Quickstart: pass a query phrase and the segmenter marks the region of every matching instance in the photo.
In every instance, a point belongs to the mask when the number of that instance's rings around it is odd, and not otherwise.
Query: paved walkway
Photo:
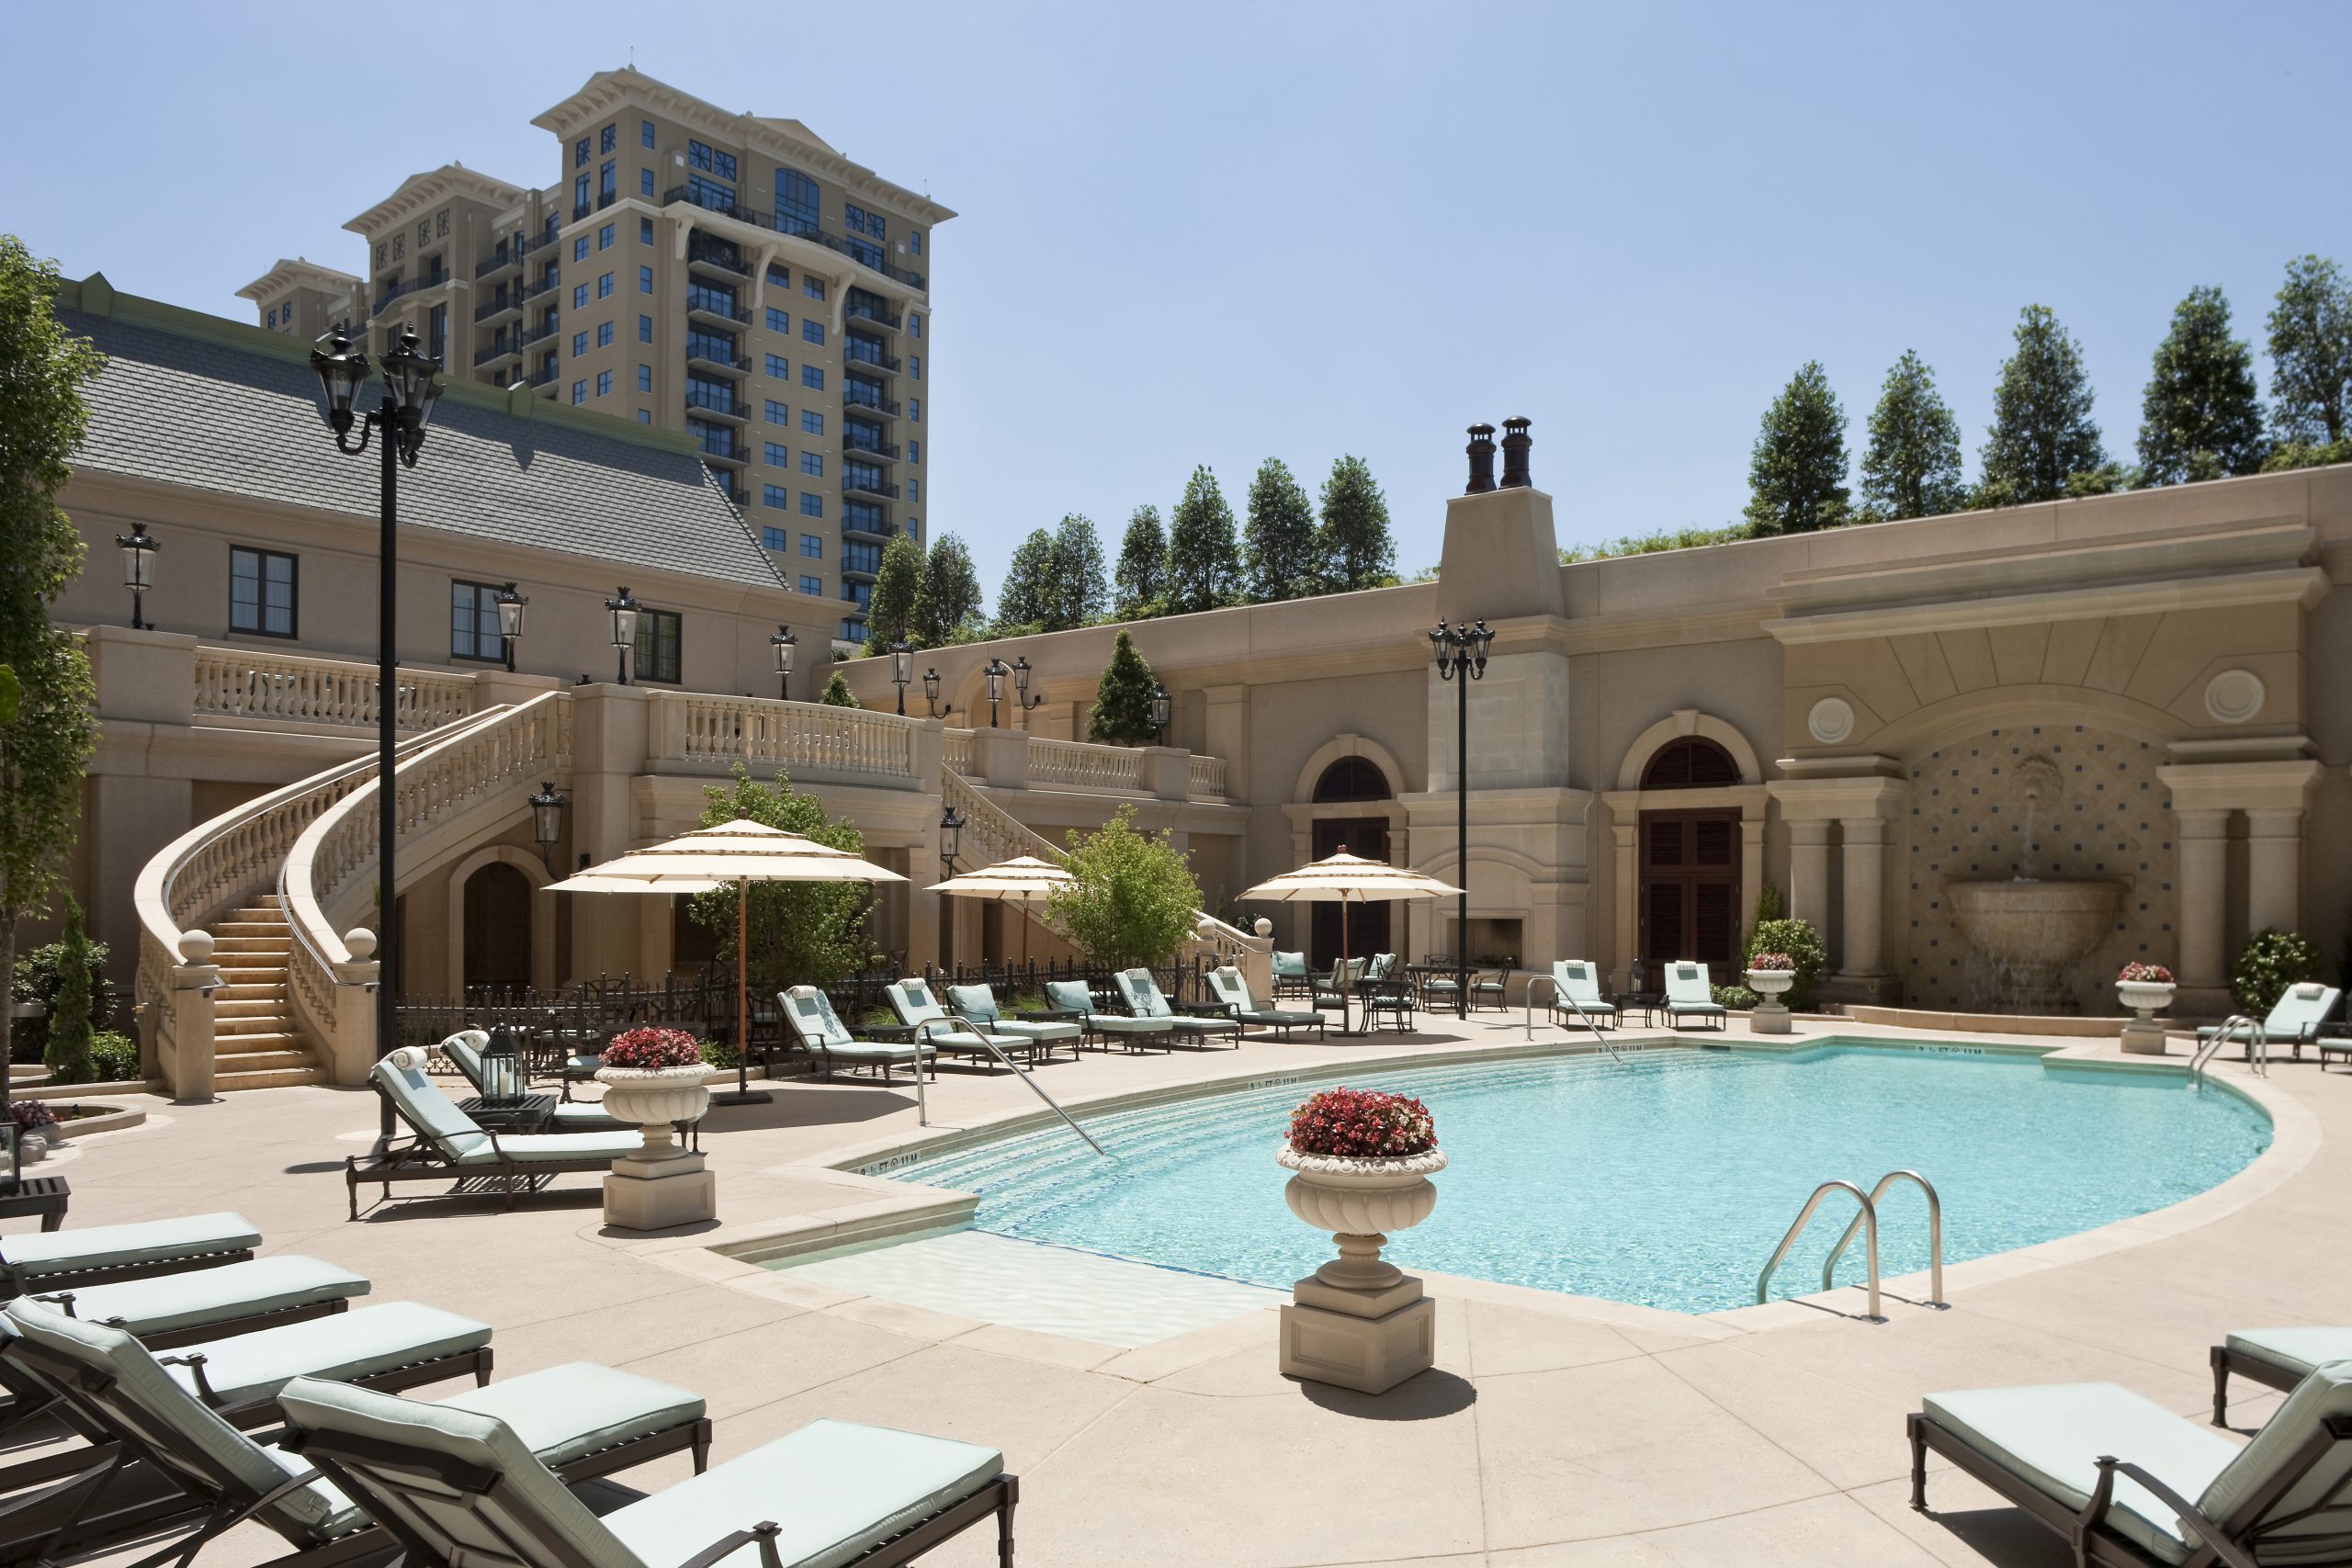
[[[1924,1390],[2092,1378],[2122,1382],[2188,1416],[2207,1410],[2206,1347],[2233,1326],[2352,1322],[2344,1195],[2352,1186],[2352,1076],[2280,1063],[2267,1082],[2281,1131],[2274,1153],[2214,1194],[2144,1221],[1952,1269],[1948,1313],[1893,1303],[1882,1326],[1793,1303],[1705,1320],[1439,1278],[1439,1369],[1379,1400],[1287,1382],[1273,1373],[1274,1314],[1258,1312],[1174,1340],[1131,1350],[983,1324],[756,1271],[707,1250],[712,1239],[867,1213],[873,1184],[816,1163],[901,1141],[916,1132],[911,1094],[878,1087],[779,1085],[773,1105],[716,1112],[707,1136],[727,1227],[707,1236],[648,1238],[604,1233],[593,1179],[572,1178],[511,1214],[475,1201],[396,1203],[345,1224],[340,1163],[371,1136],[376,1105],[368,1094],[311,1088],[252,1092],[203,1107],[155,1103],[150,1126],[84,1140],[54,1167],[73,1179],[76,1224],[234,1207],[266,1232],[271,1250],[311,1252],[369,1274],[379,1300],[423,1300],[493,1322],[502,1376],[581,1358],[623,1366],[707,1394],[722,1460],[822,1415],[888,1424],[999,1445],[1023,1483],[1018,1541],[1025,1568],[1108,1564],[1489,1564],[1496,1568],[1642,1568],[1683,1563],[2059,1564],[2055,1542],[1954,1472],[1930,1478],[1931,1516],[1907,1509],[1902,1417]],[[1521,1038],[1517,1014],[1403,1040],[1250,1044],[1241,1053],[1086,1059],[1045,1079],[1070,1102],[1240,1071],[1308,1070],[1402,1054],[1510,1045]],[[1035,1110],[1012,1079],[952,1072],[931,1091],[933,1122],[965,1125]],[[201,1559],[232,1568],[277,1554],[276,1538],[248,1526]],[[945,1566],[994,1561],[978,1532],[930,1559]],[[686,1472],[679,1458],[622,1478],[650,1489]],[[2277,1402],[2246,1390],[2232,1418],[2256,1424]]]

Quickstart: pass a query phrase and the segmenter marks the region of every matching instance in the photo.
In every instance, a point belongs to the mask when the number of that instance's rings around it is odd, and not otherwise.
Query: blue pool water
[[[1350,1086],[1410,1092],[1430,1104],[1450,1162],[1431,1220],[1394,1238],[1389,1255],[1405,1266],[1694,1313],[1752,1304],[1757,1271],[1815,1185],[1835,1177],[1867,1187],[1890,1168],[1918,1168],[1942,1196],[1947,1263],[2017,1248],[2164,1207],[2212,1187],[2250,1163],[2269,1143],[2268,1117],[2239,1095],[2175,1077],[2047,1067],[2025,1053],[1945,1054],[1831,1042],[1791,1055],[1693,1049],[1464,1064],[1351,1076]],[[1274,1158],[1291,1110],[1310,1089],[1293,1082],[1086,1121],[1116,1160],[1095,1158],[1063,1128],[1008,1139],[894,1169],[895,1178],[979,1193],[978,1224],[987,1230],[1266,1285],[1285,1286],[1332,1255],[1329,1241],[1289,1213]],[[1888,1277],[1927,1267],[1925,1199],[1904,1183],[1882,1205],[1883,1270]],[[1817,1291],[1820,1265],[1853,1208],[1833,1196],[1772,1282],[1775,1295]],[[1860,1238],[1838,1270],[1840,1283],[1862,1277]]]

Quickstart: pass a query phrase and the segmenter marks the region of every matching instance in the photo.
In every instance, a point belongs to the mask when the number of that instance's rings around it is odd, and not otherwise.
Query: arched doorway
[[[526,987],[533,980],[533,890],[529,879],[517,868],[503,862],[491,862],[476,870],[464,884],[463,925],[464,931],[462,987]]]
[[[1391,905],[1382,902],[1350,906],[1343,923],[1339,904],[1312,904],[1310,963],[1327,970],[1341,954],[1343,924],[1348,957],[1362,957],[1390,949]],[[1343,817],[1317,817],[1312,825],[1312,854],[1317,860],[1343,851],[1372,861],[1389,861],[1389,824],[1385,817],[1359,815]],[[1386,776],[1376,764],[1360,755],[1347,755],[1329,762],[1317,779],[1311,795],[1314,805],[1355,805],[1391,800],[1393,793]]]
[[[1692,959],[1716,966],[1717,975],[1725,975],[1737,957],[1740,908],[1741,813],[1737,806],[1689,810],[1643,809],[1639,816],[1639,951],[1647,964]],[[1645,767],[1639,784],[1643,794],[1724,787],[1741,783],[1740,768],[1724,747],[1704,737],[1685,735],[1658,749]]]

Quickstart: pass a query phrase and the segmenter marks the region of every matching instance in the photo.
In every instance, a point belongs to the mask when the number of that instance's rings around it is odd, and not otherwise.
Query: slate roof
[[[401,523],[510,546],[788,592],[754,535],[693,451],[639,442],[626,426],[607,434],[592,426],[606,423],[543,405],[528,418],[507,412],[496,388],[441,399],[418,466],[400,474]],[[85,390],[90,418],[77,467],[347,514],[375,524],[379,461],[338,454],[322,420],[318,378],[303,360],[230,345],[245,327],[206,319],[199,334],[63,307],[58,320],[107,355],[107,366]],[[362,399],[372,405],[381,395],[373,382]]]

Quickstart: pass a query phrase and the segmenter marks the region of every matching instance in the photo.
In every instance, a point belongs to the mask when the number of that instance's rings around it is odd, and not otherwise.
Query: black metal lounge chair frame
[[[242,1247],[159,1259],[40,1272],[25,1280],[5,1258],[5,1241],[0,1239],[0,1302],[32,1292],[55,1292],[85,1285],[109,1283],[251,1260],[254,1255],[251,1247]]]
[[[371,1079],[371,1086],[413,1132],[409,1139],[386,1141],[367,1156],[346,1156],[345,1171],[350,1221],[359,1218],[356,1192],[362,1184],[379,1184],[382,1189],[381,1201],[390,1201],[393,1182],[424,1180],[497,1182],[504,1196],[504,1209],[513,1210],[517,1190],[535,1193],[557,1175],[610,1172],[613,1156],[540,1161],[517,1161],[505,1155],[497,1129],[481,1128],[495,1158],[494,1164],[460,1166],[449,1160],[391,1096]]]
[[[2212,1346],[2208,1356],[2213,1381],[2213,1426],[2226,1427],[2227,1382],[2232,1372],[2275,1390],[2291,1393],[2305,1374],[2235,1350],[2225,1343]]]

